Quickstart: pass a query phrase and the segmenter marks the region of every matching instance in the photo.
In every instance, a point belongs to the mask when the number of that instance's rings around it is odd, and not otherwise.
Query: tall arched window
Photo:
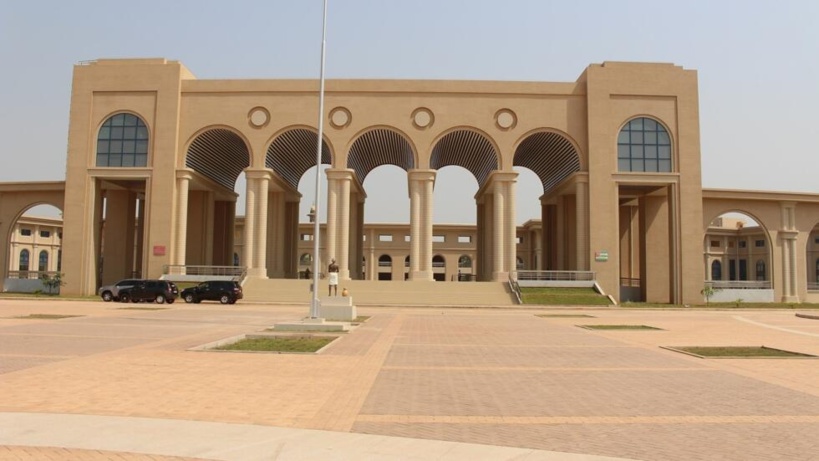
[[[300,265],[308,265],[312,264],[313,260],[312,255],[309,253],[303,253],[300,257]]]
[[[467,255],[463,255],[459,257],[458,263],[458,267],[461,268],[471,268],[472,266],[472,259]]]
[[[42,250],[39,254],[38,269],[39,272],[44,272],[48,271],[48,262],[49,256],[47,251],[46,250]]]
[[[119,113],[108,118],[101,127],[97,139],[97,146],[96,167],[147,167],[148,141],[148,130],[142,119],[134,115],[126,113]]]
[[[29,271],[29,264],[30,254],[27,249],[23,249],[20,253],[19,258],[19,271]]]
[[[392,258],[388,255],[384,254],[386,255],[381,255],[378,260],[378,266],[381,267],[391,267],[392,265]]]
[[[758,260],[756,264],[756,280],[758,281],[762,281],[766,280],[766,268],[765,261],[763,260]]]
[[[721,269],[722,269],[720,260],[714,260],[711,265],[711,280],[717,281],[722,280]]]
[[[670,136],[665,128],[655,120],[643,116],[630,121],[623,127],[618,136],[618,171],[635,172],[671,172],[672,168]]]

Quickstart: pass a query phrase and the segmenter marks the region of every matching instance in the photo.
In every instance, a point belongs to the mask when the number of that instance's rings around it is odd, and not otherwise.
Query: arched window
[[[119,113],[108,118],[100,128],[97,140],[97,146],[96,167],[147,167],[148,141],[148,130],[142,119],[134,115],[125,113]]]
[[[23,249],[20,253],[19,258],[19,270],[22,271],[28,271],[29,269],[29,262],[30,254],[28,250],[27,249]]]
[[[722,280],[721,269],[722,271],[721,262],[718,260],[716,260],[712,262],[711,267],[711,280],[713,280],[717,281]]]
[[[392,265],[392,258],[388,255],[381,255],[378,260],[378,266],[381,267],[391,267]]]
[[[405,259],[405,267],[410,267],[410,261],[411,263],[410,255],[407,255]]]
[[[516,269],[519,270],[523,270],[525,266],[523,259],[521,257],[517,257],[516,260]]]
[[[463,255],[459,257],[458,263],[458,267],[461,268],[471,268],[472,266],[472,259],[467,255]]]
[[[300,265],[309,265],[311,264],[313,260],[312,255],[308,253],[305,253],[300,256]]]
[[[233,266],[239,266],[240,261],[238,252],[237,254],[235,251],[233,254]]]
[[[756,280],[758,281],[762,281],[766,280],[766,268],[765,261],[763,260],[758,260],[756,264]]]
[[[664,127],[655,120],[644,117],[640,117],[629,121],[618,134],[618,171],[637,172],[672,172],[670,136]]]
[[[48,262],[49,256],[47,251],[46,250],[42,250],[39,254],[38,269],[39,272],[44,272],[48,271]]]
[[[442,268],[446,266],[445,260],[443,256],[441,255],[434,255],[432,259],[432,267],[437,267]]]

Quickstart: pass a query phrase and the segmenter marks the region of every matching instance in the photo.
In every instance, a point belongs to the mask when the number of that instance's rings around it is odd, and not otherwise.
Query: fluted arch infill
[[[355,171],[359,180],[363,183],[367,175],[374,169],[383,165],[395,165],[407,171],[415,167],[415,155],[412,147],[403,135],[390,129],[378,128],[366,132],[357,138],[350,149],[347,162],[347,167]]]
[[[237,179],[244,169],[250,166],[250,155],[248,147],[241,137],[228,129],[220,128],[214,128],[199,134],[193,141],[188,149],[186,157],[186,166],[230,190],[233,190]]]
[[[295,189],[297,189],[300,181],[305,172],[315,165],[318,134],[308,129],[299,128],[285,131],[277,137],[268,147],[265,160],[266,167],[273,170]],[[332,164],[330,150],[325,140],[322,141],[321,164]]]
[[[574,146],[566,137],[554,132],[538,132],[529,136],[522,141],[516,150],[513,160],[513,165],[527,168],[533,171],[540,179],[545,193],[549,192],[574,173],[581,170],[580,158]]]
[[[498,169],[499,161],[496,150],[486,137],[479,133],[468,130],[456,130],[442,137],[434,146],[430,159],[430,168],[437,170],[446,166],[458,165],[465,168],[472,173],[480,186],[486,181],[492,171]]]

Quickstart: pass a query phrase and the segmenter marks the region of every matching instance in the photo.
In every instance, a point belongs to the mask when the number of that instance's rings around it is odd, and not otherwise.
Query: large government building
[[[669,64],[607,62],[588,66],[574,83],[374,80],[328,80],[320,161],[329,166],[320,261],[338,260],[341,279],[382,279],[384,255],[390,256],[390,278],[415,283],[457,279],[458,262],[444,261],[449,270],[440,276],[440,233],[432,226],[433,188],[458,187],[435,179],[439,168],[458,165],[471,173],[479,188],[473,199],[478,222],[447,230],[455,240],[470,236],[469,279],[506,282],[522,269],[590,273],[605,292],[613,297],[660,303],[701,303],[704,283],[718,280],[755,281],[778,302],[818,301],[819,194],[702,189],[697,72]],[[65,183],[0,183],[0,235],[8,242],[13,223],[31,206],[46,203],[63,210],[62,266],[66,283],[62,293],[92,294],[100,284],[135,274],[157,278],[173,267],[241,265],[250,278],[297,278],[304,269],[313,227],[299,226],[299,180],[317,161],[318,82],[314,80],[198,80],[182,63],[160,59],[99,60],[74,67]],[[407,172],[410,222],[395,232],[365,232],[365,178],[381,165],[394,165]],[[522,199],[540,204],[540,219],[530,223],[523,240],[516,222],[517,167],[527,168],[538,176],[543,192]],[[407,248],[404,256],[377,253],[371,241],[389,233]],[[745,213],[756,222],[751,230],[716,221],[731,212]],[[245,177],[244,217],[237,221],[236,181]],[[7,262],[14,258],[7,246],[0,251]]]

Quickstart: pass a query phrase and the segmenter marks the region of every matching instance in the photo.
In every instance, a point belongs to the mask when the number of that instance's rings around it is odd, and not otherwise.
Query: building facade
[[[338,260],[341,280],[381,277],[387,263],[367,243],[390,233],[409,249],[407,256],[389,252],[390,277],[425,283],[441,277],[440,259],[436,260],[439,231],[432,223],[434,187],[455,187],[436,179],[439,168],[456,165],[468,171],[478,184],[472,272],[477,281],[506,281],[522,264],[539,270],[590,271],[604,290],[619,299],[622,287],[635,288],[640,301],[697,304],[708,275],[703,248],[708,225],[724,212],[747,211],[765,230],[770,251],[765,269],[779,300],[808,300],[807,241],[819,218],[817,195],[702,190],[701,179],[697,72],[669,64],[607,62],[588,66],[573,83],[519,82],[332,80],[326,83],[326,106],[320,150],[317,133],[318,87],[316,80],[198,80],[181,63],[157,58],[85,62],[74,69],[64,198],[54,205],[65,211],[64,258],[71,263],[63,293],[91,294],[99,284],[135,274],[158,278],[168,266],[232,265],[239,259],[251,278],[296,278],[301,270],[298,182],[319,156],[327,168],[326,215],[321,261]],[[364,180],[372,170],[388,163],[406,171],[410,203],[408,233],[366,229]],[[524,198],[540,205],[539,227],[522,239],[531,247],[521,254],[515,209],[517,166],[534,171],[542,185],[542,193]],[[243,174],[246,183],[240,255],[236,256],[236,181]],[[445,257],[446,277],[454,263]],[[744,269],[754,274],[755,261]]]

